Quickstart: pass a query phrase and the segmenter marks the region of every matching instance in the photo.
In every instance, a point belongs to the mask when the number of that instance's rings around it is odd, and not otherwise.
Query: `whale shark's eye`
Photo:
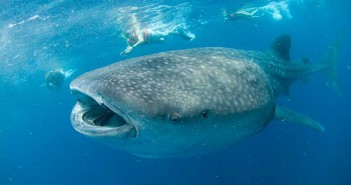
[[[180,114],[176,113],[172,113],[169,118],[171,122],[172,121],[173,122],[177,122],[181,120],[181,118]]]

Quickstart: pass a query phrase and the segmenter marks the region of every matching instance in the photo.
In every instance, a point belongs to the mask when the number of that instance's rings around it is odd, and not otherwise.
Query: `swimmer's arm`
[[[128,47],[124,50],[125,51],[120,54],[122,55],[131,53],[134,48],[138,46],[143,42],[144,42],[144,40],[140,41],[140,39],[138,42],[131,46],[130,45],[126,46]]]
[[[140,35],[139,33],[138,37],[138,41],[133,45],[128,47],[136,48],[134,47],[137,47],[145,41],[141,33]]]
[[[137,43],[135,43],[132,47],[134,48],[138,46],[144,42],[144,39],[140,40],[138,40]]]
[[[137,41],[138,42],[133,45],[126,47],[128,48],[132,48],[132,49],[137,47],[144,41],[139,41],[141,40]]]
[[[120,54],[123,55],[127,54],[132,53],[130,52],[134,49],[133,48],[132,46],[127,46],[127,48]]]
[[[236,11],[235,14],[244,15],[250,16],[251,14],[249,12],[242,10],[238,10],[240,11]]]

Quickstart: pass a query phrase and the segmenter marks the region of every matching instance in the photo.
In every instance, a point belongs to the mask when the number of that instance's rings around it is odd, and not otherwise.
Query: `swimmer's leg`
[[[65,77],[66,78],[70,77],[76,70],[77,69],[71,69],[66,71],[64,70],[63,69],[63,73]]]
[[[257,7],[246,7],[248,8],[243,8],[237,11],[236,13],[240,14],[249,15],[247,16],[252,16],[257,13],[257,11],[261,8]]]
[[[249,14],[252,16],[253,16],[257,13],[258,9],[256,9]]]
[[[195,38],[195,34],[192,33],[185,29],[181,28],[180,28],[174,33],[178,35],[182,38],[187,41],[190,41],[194,39]]]

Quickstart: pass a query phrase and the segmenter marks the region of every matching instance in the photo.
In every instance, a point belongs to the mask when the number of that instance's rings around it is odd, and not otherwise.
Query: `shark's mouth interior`
[[[130,119],[120,110],[112,110],[107,106],[101,103],[101,105],[91,97],[83,93],[79,92],[73,92],[77,98],[77,103],[73,109],[71,118],[74,128],[80,132],[90,135],[120,135],[136,137],[136,130],[135,126],[131,123]]]
[[[86,111],[83,113],[82,118],[85,123],[95,126],[117,127],[123,126],[123,125],[127,124],[127,123],[124,118],[117,114],[112,111],[105,106],[104,105],[100,105],[96,103],[97,104],[85,104]]]

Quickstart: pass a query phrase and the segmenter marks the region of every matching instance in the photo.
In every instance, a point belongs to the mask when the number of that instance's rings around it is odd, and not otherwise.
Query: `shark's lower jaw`
[[[71,121],[74,128],[79,132],[86,135],[93,136],[103,136],[126,137],[136,137],[137,133],[135,127],[129,119],[123,112],[119,111],[117,113],[113,111],[106,106],[102,104],[97,103],[94,99],[84,94],[84,100],[80,97],[77,102],[72,111],[71,116]]]

